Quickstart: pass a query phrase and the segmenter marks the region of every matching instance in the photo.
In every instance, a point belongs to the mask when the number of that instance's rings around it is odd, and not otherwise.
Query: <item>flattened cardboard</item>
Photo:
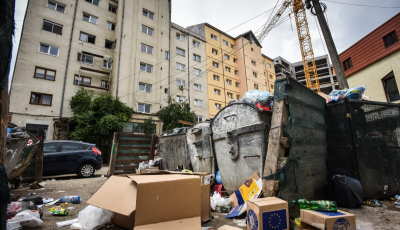
[[[192,225],[192,221],[182,221],[185,219],[200,218],[201,212],[200,197],[201,193],[200,178],[189,175],[168,174],[160,175],[144,174],[145,175],[111,176],[102,186],[86,203],[114,212],[113,222],[122,227],[129,229],[140,229],[139,226],[144,227],[145,225],[160,224],[163,222],[168,222],[182,220],[181,223],[189,229]],[[170,223],[163,226],[169,226],[175,223]]]
[[[275,197],[267,197],[269,198],[255,199],[249,200],[247,203],[247,229],[250,230],[276,229],[277,230],[290,229],[289,222],[288,203],[285,201]]]
[[[243,205],[247,200],[259,197],[261,193],[262,189],[262,180],[258,175],[257,171],[255,171],[253,175],[237,190],[229,197],[232,199],[231,203],[231,207],[240,206],[238,205]]]
[[[330,213],[320,212],[308,210],[304,210],[300,209],[301,227],[302,229],[311,228],[313,227],[324,230],[334,230],[341,229],[352,230],[356,230],[356,224],[355,215],[350,213],[345,212],[340,210],[336,213]]]

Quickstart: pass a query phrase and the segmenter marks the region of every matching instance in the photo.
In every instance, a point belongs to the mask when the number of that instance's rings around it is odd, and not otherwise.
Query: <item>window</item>
[[[400,97],[397,85],[393,72],[392,72],[384,78],[382,79],[384,88],[388,102],[393,102],[399,100],[400,100]]]
[[[186,101],[186,97],[184,96],[176,96],[176,102],[181,103],[185,102]]]
[[[221,108],[221,104],[216,103],[215,105],[215,109],[218,110],[222,109]]]
[[[97,38],[93,35],[88,34],[83,32],[80,32],[80,35],[79,40],[87,42],[94,44],[95,44],[95,38]]]
[[[234,49],[235,47],[235,45],[231,44],[231,48]]]
[[[178,48],[176,48],[176,54],[183,56],[185,56],[185,50]]]
[[[383,38],[386,48],[389,47],[398,42],[398,38],[396,34],[396,31],[392,31],[392,32],[385,36]]]
[[[168,88],[164,88],[164,91],[167,95],[169,90],[168,89]]]
[[[215,81],[219,81],[219,76],[215,75],[214,74],[213,78]]]
[[[57,34],[62,35],[62,30],[63,26],[59,24],[56,24],[56,23],[45,20],[43,22],[43,26],[42,28],[43,30],[51,32]]]
[[[270,87],[272,89],[274,89],[274,85],[271,84]]]
[[[46,7],[57,11],[63,13],[65,13],[65,7],[66,9],[65,5],[55,1],[48,0],[47,3]]]
[[[200,76],[201,74],[201,70],[198,69],[194,69],[194,75]]]
[[[353,67],[351,58],[349,58],[343,62],[343,66],[345,71]]]
[[[232,81],[227,79],[226,82],[227,85],[232,85]]]
[[[43,105],[51,105],[52,103],[52,95],[47,94],[37,93],[31,92],[30,103],[30,104]]]
[[[212,49],[212,53],[215,55],[219,54],[217,53],[219,52],[215,49]]]
[[[39,52],[42,53],[52,55],[54,56],[58,56],[59,52],[59,48],[54,46],[49,45],[41,43],[40,42],[39,48]]]
[[[185,65],[178,63],[176,63],[176,68],[179,70],[184,71],[185,69]]]
[[[53,153],[57,152],[58,148],[60,144],[61,143],[53,142],[54,143],[49,142],[51,143],[44,143],[43,146],[43,152],[44,154]]]
[[[230,56],[226,54],[224,54],[224,58],[227,60],[231,59],[230,58]]]
[[[272,79],[273,79],[273,77],[270,73],[269,78]]]
[[[233,98],[233,94],[228,92],[227,95],[227,97],[232,99]]]
[[[238,70],[236,70],[234,71],[235,75],[238,75]]]
[[[229,45],[228,41],[224,40],[223,39],[223,44],[229,47]]]
[[[138,103],[138,112],[147,113],[151,113],[151,105],[148,104]]]
[[[236,95],[237,100],[241,99],[240,98],[240,96],[238,95]]]
[[[35,68],[35,73],[34,77],[37,78],[49,80],[55,80],[56,71],[54,70],[47,69],[38,67]]]
[[[253,74],[253,77],[257,77],[257,73],[255,72],[251,73]]]
[[[170,56],[169,52],[167,51],[165,51],[165,59],[167,59],[168,60]]]
[[[117,6],[110,4],[109,3],[109,7],[108,10],[113,13],[117,13]]]
[[[150,73],[152,73],[152,70],[153,66],[145,63],[140,63],[140,70],[143,71]]]
[[[215,40],[217,40],[217,36],[213,34],[211,34],[211,38]]]
[[[150,93],[152,88],[152,85],[143,83],[139,83],[139,91],[141,91],[145,92]]]
[[[76,143],[71,143],[66,142],[62,143],[61,153],[62,152],[67,152],[76,151],[85,150],[87,149],[87,145],[80,144]]]
[[[93,65],[94,63],[94,56],[90,56],[92,55],[78,53],[77,56],[77,61],[80,62]]]
[[[148,27],[144,25],[142,25],[142,32],[152,36],[153,34],[154,29],[153,31],[153,29]]]
[[[267,63],[268,68],[271,68],[272,67],[270,63]]]
[[[149,53],[147,54],[152,54],[153,47],[143,44],[141,44],[141,51],[144,52]]]
[[[237,82],[235,82],[235,86],[238,87],[239,87],[239,83]]]
[[[256,66],[256,62],[252,60],[251,63],[253,66]]]
[[[201,56],[196,54],[193,54],[193,60],[200,62],[201,62]]]
[[[112,61],[108,59],[103,59],[103,68],[110,69],[112,69]]]
[[[197,41],[193,41],[193,47],[201,48],[200,47],[200,42]]]
[[[74,80],[74,84],[77,85],[81,85],[90,86],[91,84],[91,79],[90,77],[86,77],[77,75],[75,75]]]
[[[251,50],[252,51],[254,51],[252,47]]]
[[[217,89],[214,89],[214,94],[216,95],[220,95],[221,93],[221,91]]]
[[[115,23],[114,23],[107,21],[107,25],[106,28],[110,30],[115,31]]]
[[[139,133],[144,133],[145,126],[144,123],[132,122],[129,122],[125,123],[123,128],[122,131],[122,132]],[[156,132],[156,124],[151,124],[149,127],[152,129],[151,133],[155,134]]]
[[[178,34],[176,34],[176,39],[181,41],[185,41],[185,36],[181,34],[176,33]]]
[[[203,116],[199,116],[199,114],[196,118],[197,122],[202,122],[203,120]]]
[[[229,67],[225,67],[225,71],[230,72],[231,72],[231,69]]]
[[[178,79],[176,80],[177,86],[182,86],[180,85],[185,86],[185,80]]]
[[[105,42],[105,48],[112,49],[114,49],[115,45],[113,41],[110,41],[106,39]]]
[[[99,5],[100,0],[85,0],[85,1],[93,4],[97,6]]]
[[[219,64],[215,62],[213,62],[213,67],[218,68]]]
[[[155,14],[145,9],[143,9],[143,15],[151,19],[153,19],[154,15]]]
[[[196,99],[194,99],[194,105],[197,106],[202,107],[203,105],[202,100]]]
[[[104,80],[101,80],[101,88],[103,88],[108,89],[109,87],[109,82]]]
[[[258,89],[258,84],[254,84],[254,88],[257,89]]]
[[[91,15],[87,13],[83,13],[83,20],[87,22],[94,23],[92,24],[97,24],[98,18],[98,17]]]
[[[202,85],[198,84],[194,84],[194,90],[198,91],[202,91]]]
[[[236,57],[235,59],[234,57],[233,62],[236,63],[237,61]]]

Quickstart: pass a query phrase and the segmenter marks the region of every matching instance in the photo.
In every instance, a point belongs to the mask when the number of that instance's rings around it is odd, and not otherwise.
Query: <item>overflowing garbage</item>
[[[360,100],[363,98],[363,94],[365,91],[367,87],[365,86],[359,86],[353,88],[342,90],[333,90],[329,95],[330,101],[335,102],[333,101],[338,101],[339,99],[344,98],[355,99]]]
[[[273,102],[273,95],[271,95],[268,91],[254,90],[250,90],[245,93],[241,101],[255,106],[260,110],[264,110],[268,111],[272,110]]]

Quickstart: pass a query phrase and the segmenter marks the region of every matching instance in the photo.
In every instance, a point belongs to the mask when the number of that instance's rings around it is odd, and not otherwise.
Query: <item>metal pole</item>
[[[312,0],[319,23],[322,32],[324,36],[325,42],[327,46],[332,62],[340,88],[342,89],[346,88],[350,88],[349,87],[340,59],[335,45],[332,36],[321,7],[319,0]]]

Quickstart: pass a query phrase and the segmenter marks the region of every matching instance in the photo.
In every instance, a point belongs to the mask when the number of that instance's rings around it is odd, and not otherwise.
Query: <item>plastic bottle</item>
[[[64,202],[76,204],[80,204],[81,197],[77,195],[78,196],[64,196],[64,197],[60,199],[60,202],[64,203]]]
[[[335,201],[318,200],[316,201],[309,201],[305,199],[300,199],[297,201],[293,200],[293,204],[298,205],[300,209],[305,209],[318,211],[331,212],[337,212],[337,205]]]

